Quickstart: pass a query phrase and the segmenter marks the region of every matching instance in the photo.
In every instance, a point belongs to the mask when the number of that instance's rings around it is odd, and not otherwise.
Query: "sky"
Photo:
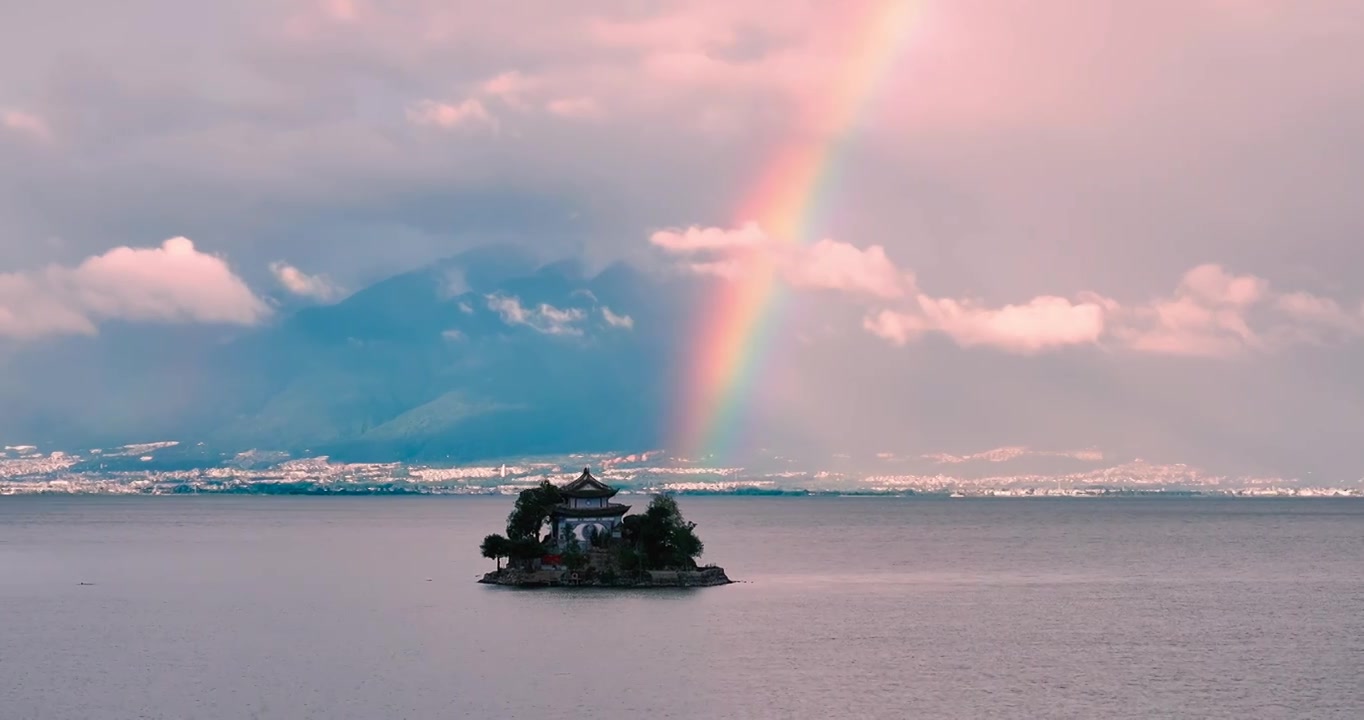
[[[1128,453],[1214,447],[1230,463],[1249,446],[1272,449],[1274,467],[1364,468],[1350,434],[1364,419],[1364,242],[1364,5],[1352,0],[884,0],[814,1],[288,0],[187,3],[157,0],[105,3],[0,3],[0,343],[13,348],[99,333],[108,322],[259,327],[275,320],[286,302],[332,303],[382,278],[485,243],[522,243],[549,257],[579,257],[596,268],[620,259],[660,272],[723,277],[754,302],[746,323],[718,299],[711,322],[735,321],[731,347],[699,383],[692,435],[715,429],[726,401],[757,409],[755,417],[797,414],[835,418],[804,432],[836,447],[855,416],[969,449],[971,427],[994,439],[1062,447],[1129,437]],[[783,215],[753,201],[765,186],[790,178],[781,160],[804,148],[818,158],[809,187]],[[720,342],[703,328],[677,328],[703,343]],[[1112,431],[1101,439],[1088,430],[1100,416]]]

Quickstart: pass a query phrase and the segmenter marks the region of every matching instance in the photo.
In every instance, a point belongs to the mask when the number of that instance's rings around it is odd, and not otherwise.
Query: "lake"
[[[483,534],[501,532],[510,497],[9,497],[0,499],[0,712],[4,720],[250,718],[707,718],[1364,718],[1364,500],[770,498],[680,497],[681,508],[707,545],[703,561],[723,565],[738,585],[690,590],[517,590],[474,583],[491,565],[476,549]],[[641,507],[647,498],[618,496]]]

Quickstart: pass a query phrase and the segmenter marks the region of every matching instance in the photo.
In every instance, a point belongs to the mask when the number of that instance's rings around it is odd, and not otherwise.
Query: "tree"
[[[685,520],[680,511],[674,498],[668,495],[655,495],[644,513],[628,516],[623,520],[622,537],[636,549],[641,567],[647,570],[674,567],[695,567],[694,559],[702,554],[704,545],[694,532],[695,524]]]
[[[575,571],[580,570],[587,565],[589,561],[588,557],[580,548],[577,542],[569,542],[563,553],[562,558],[564,563],[570,570]]]
[[[546,480],[536,487],[520,491],[514,507],[507,520],[507,537],[514,541],[526,538],[538,540],[540,532],[555,506],[562,502],[562,496],[558,488]]]
[[[497,563],[497,571],[501,570],[500,562],[502,558],[509,556],[511,548],[511,542],[505,537],[499,534],[490,534],[485,537],[480,547],[483,558],[494,559]]]
[[[511,540],[509,544],[509,557],[525,566],[531,562],[544,556],[544,548],[540,541],[532,537],[524,537]]]

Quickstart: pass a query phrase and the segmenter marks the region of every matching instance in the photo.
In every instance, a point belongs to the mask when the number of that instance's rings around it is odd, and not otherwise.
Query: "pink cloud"
[[[0,113],[0,125],[6,129],[14,132],[24,134],[42,141],[50,141],[53,136],[50,128],[43,118],[35,114],[18,110],[7,110]]]
[[[1151,353],[1200,356],[1224,356],[1249,348],[1264,348],[1264,339],[1250,324],[1250,310],[1269,296],[1269,284],[1263,279],[1250,275],[1233,275],[1217,264],[1203,264],[1186,272],[1172,297],[1158,300],[1132,309],[1118,333],[1120,340],[1133,349]]]
[[[687,262],[686,267],[694,272],[736,279],[749,270],[776,270],[783,280],[794,287],[806,289],[835,290],[887,299],[901,297],[913,284],[913,276],[897,268],[881,246],[873,245],[865,249],[830,239],[821,240],[809,246],[777,241],[768,236],[757,223],[750,222],[738,228],[698,227],[657,231],[649,238],[652,244],[672,254],[708,256],[703,260]]]
[[[1205,264],[1192,269],[1185,274],[1171,297],[1159,299],[1122,311],[1122,322],[1114,333],[1119,342],[1134,350],[1162,354],[1215,357],[1226,356],[1248,350],[1268,351],[1299,344],[1320,344],[1364,335],[1364,317],[1358,317],[1344,310],[1337,301],[1305,292],[1276,292],[1267,280],[1253,275],[1233,275],[1217,264]]]
[[[1150,306],[1136,309],[1134,313],[1139,319],[1136,326],[1146,325],[1143,329],[1124,328],[1120,333],[1129,347],[1140,351],[1164,354],[1203,356],[1217,356],[1228,355],[1249,347],[1261,346],[1260,338],[1249,326],[1243,313],[1239,309],[1209,307],[1194,297],[1185,296],[1171,300],[1157,302]]]
[[[1180,294],[1196,297],[1214,305],[1228,305],[1242,307],[1252,305],[1263,298],[1268,288],[1268,283],[1262,279],[1251,275],[1233,276],[1218,264],[1204,264],[1189,270],[1182,279],[1180,287]]]
[[[788,282],[798,287],[849,291],[888,299],[902,296],[907,288],[913,285],[912,275],[901,271],[887,256],[883,247],[874,245],[864,249],[845,243],[824,239],[808,247],[802,247],[789,255],[785,268],[785,276]]]
[[[1172,296],[1129,306],[1095,292],[1079,293],[1074,299],[1041,294],[1023,303],[989,307],[976,301],[917,294],[914,273],[896,266],[879,244],[864,248],[826,238],[809,246],[774,241],[754,222],[737,228],[693,227],[656,231],[649,241],[672,255],[684,256],[686,270],[735,281],[755,272],[772,272],[796,289],[839,291],[854,298],[888,301],[913,296],[907,305],[873,310],[863,318],[863,329],[896,345],[906,345],[931,332],[946,335],[962,347],[986,346],[1026,355],[1078,345],[1118,346],[1145,353],[1217,357],[1248,349],[1267,350],[1285,346],[1364,336],[1364,317],[1348,313],[1336,301],[1307,293],[1275,293],[1266,280],[1250,274],[1236,275],[1216,264],[1199,265],[1184,273]]]
[[[29,338],[50,335],[62,335],[71,334],[92,335],[97,332],[95,322],[68,299],[55,296],[53,289],[45,285],[41,277],[30,277],[18,274],[0,274],[0,338]]]
[[[1364,332],[1364,311],[1357,313],[1349,313],[1335,300],[1300,291],[1281,295],[1275,299],[1275,308],[1280,312],[1298,322],[1310,325],[1352,333]]]
[[[323,14],[330,19],[339,22],[354,22],[361,13],[355,0],[320,0],[319,5]]]
[[[167,240],[160,248],[121,247],[87,259],[75,267],[53,266],[35,273],[0,275],[0,336],[29,337],[57,334],[94,334],[98,321],[114,319],[136,322],[231,324],[252,325],[266,318],[271,311],[219,257],[199,252],[188,238],[178,237]]]
[[[511,106],[520,109],[527,107],[525,96],[535,91],[542,84],[539,78],[528,76],[516,70],[501,73],[483,82],[480,87],[480,91],[488,96],[497,98]]]
[[[596,101],[589,97],[574,97],[552,100],[546,104],[546,109],[552,114],[563,117],[579,119],[590,119],[602,116],[602,110]]]
[[[277,280],[286,290],[295,295],[325,302],[329,302],[341,298],[345,293],[328,278],[321,275],[310,275],[289,264],[281,262],[275,262],[270,264],[270,270]]]
[[[456,104],[449,104],[428,99],[419,101],[407,109],[407,119],[415,125],[436,127],[448,129],[461,128],[479,128],[497,130],[497,119],[486,108],[481,100],[471,97]]]
[[[925,319],[920,315],[908,312],[900,312],[889,310],[882,310],[864,319],[863,328],[870,333],[887,341],[896,346],[904,346],[917,340],[930,329]]]

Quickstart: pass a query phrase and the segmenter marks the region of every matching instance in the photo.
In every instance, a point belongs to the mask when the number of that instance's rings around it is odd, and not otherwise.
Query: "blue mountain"
[[[695,290],[620,263],[590,274],[574,261],[540,265],[513,248],[482,248],[379,282],[334,305],[301,309],[269,326],[244,332],[187,328],[114,327],[95,338],[63,340],[12,358],[29,382],[0,384],[0,396],[13,411],[0,416],[0,432],[6,437],[73,449],[171,438],[222,454],[258,448],[360,461],[467,460],[500,456],[649,447],[661,442],[680,351],[675,330],[684,320],[676,297]]]

